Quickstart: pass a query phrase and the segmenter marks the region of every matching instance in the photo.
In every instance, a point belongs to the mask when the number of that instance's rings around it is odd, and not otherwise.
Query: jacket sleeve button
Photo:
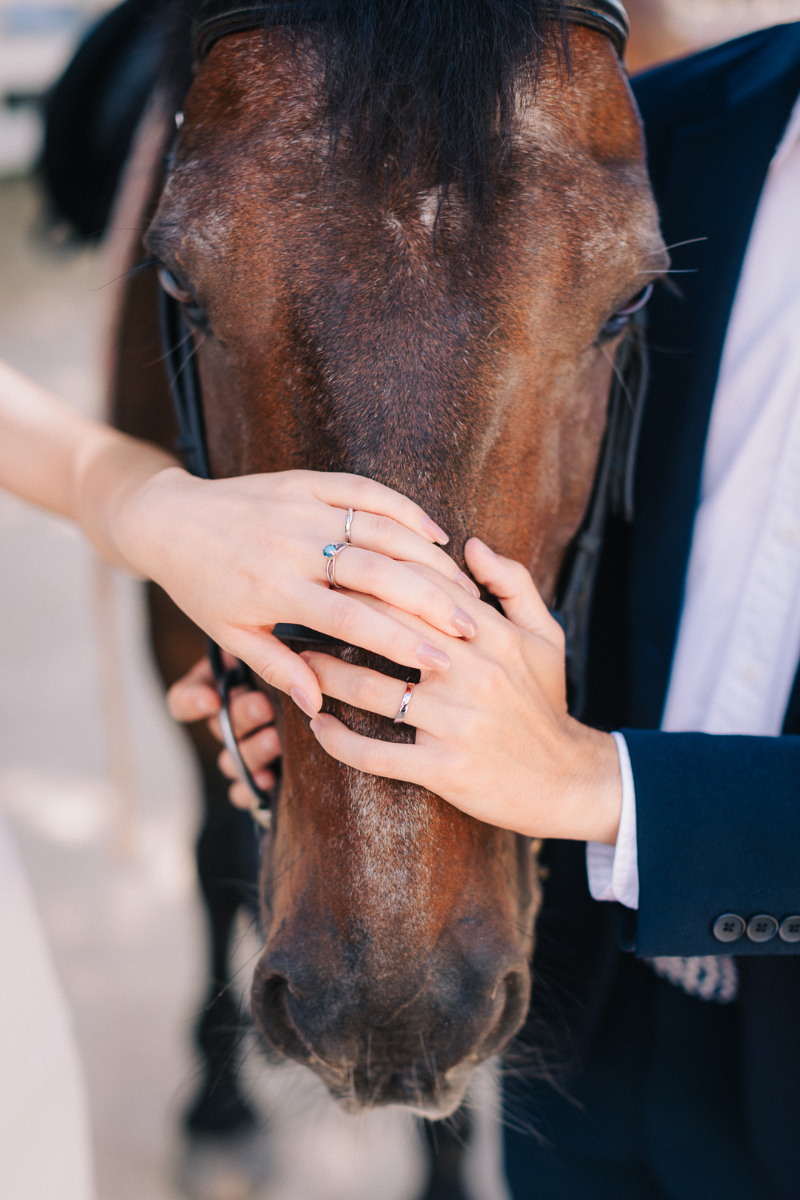
[[[747,937],[752,941],[758,943],[766,942],[772,939],[778,931],[778,923],[775,918],[767,914],[760,914],[753,917],[747,924]]]
[[[781,923],[778,931],[780,937],[784,942],[791,943],[800,942],[800,915],[792,915],[785,918]]]
[[[738,940],[743,934],[745,930],[745,923],[742,917],[733,913],[724,913],[717,918],[712,927],[713,936],[719,941],[726,943]]]

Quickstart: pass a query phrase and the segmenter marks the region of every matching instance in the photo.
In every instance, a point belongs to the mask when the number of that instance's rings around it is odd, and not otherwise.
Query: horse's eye
[[[622,333],[631,317],[645,307],[651,296],[653,289],[653,283],[649,284],[633,298],[629,302],[626,306],[618,310],[613,315],[602,327],[598,340],[602,342],[611,340]]]
[[[161,287],[173,298],[183,306],[184,314],[191,323],[201,326],[207,324],[207,319],[204,311],[190,292],[180,284],[172,272],[164,266],[160,266],[158,274]]]
[[[159,280],[163,288],[168,294],[181,303],[191,302],[193,298],[189,292],[179,284],[174,275],[166,267],[161,266],[158,272]]]

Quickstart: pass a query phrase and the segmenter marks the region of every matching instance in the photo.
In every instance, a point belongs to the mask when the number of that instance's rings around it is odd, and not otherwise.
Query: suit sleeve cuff
[[[638,909],[639,897],[635,791],[632,769],[626,741],[621,733],[616,732],[611,735],[615,741],[619,758],[622,782],[622,806],[616,846],[588,841],[586,848],[586,860],[589,889],[593,899],[601,901],[616,901],[633,910]]]

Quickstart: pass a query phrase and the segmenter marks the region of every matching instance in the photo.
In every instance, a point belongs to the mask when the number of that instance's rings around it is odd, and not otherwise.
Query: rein
[[[614,514],[630,522],[633,516],[633,487],[639,434],[648,379],[648,364],[645,337],[644,303],[630,314],[627,332],[617,352],[609,401],[607,424],[591,498],[583,524],[570,546],[553,614],[565,630],[567,649],[567,681],[571,713],[579,718],[584,707],[590,606],[607,517]],[[179,434],[176,446],[183,454],[186,470],[200,478],[211,479],[199,379],[192,333],[178,301],[159,286],[159,309],[162,346]],[[231,6],[231,0],[203,0],[193,26],[195,64],[199,66],[217,40],[231,33],[293,22],[294,4],[271,6],[268,14],[257,2]],[[232,669],[225,666],[220,647],[208,637],[208,654],[222,706],[219,716],[224,743],[253,798],[252,817],[264,829],[270,829],[272,793],[258,787],[241,754],[230,720],[230,696],[234,688],[247,685],[251,670],[240,660]],[[611,39],[621,60],[629,32],[628,16],[619,0],[570,0],[561,11],[552,5],[552,17],[599,31]],[[342,646],[346,643],[298,624],[275,624],[272,634],[280,640],[327,646]]]

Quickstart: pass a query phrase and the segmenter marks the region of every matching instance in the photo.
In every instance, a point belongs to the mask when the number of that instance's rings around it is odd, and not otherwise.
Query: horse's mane
[[[297,0],[289,5],[283,0],[264,0],[265,22],[272,25],[290,9],[290,29],[316,29],[323,42],[325,65],[326,111],[334,150],[344,134],[351,141],[359,169],[373,182],[386,170],[404,173],[424,160],[443,197],[453,184],[459,184],[476,215],[488,208],[496,175],[508,152],[520,87],[535,86],[548,38],[565,58],[566,34],[562,0]],[[178,0],[167,62],[169,81],[180,90],[188,85],[189,5]]]

